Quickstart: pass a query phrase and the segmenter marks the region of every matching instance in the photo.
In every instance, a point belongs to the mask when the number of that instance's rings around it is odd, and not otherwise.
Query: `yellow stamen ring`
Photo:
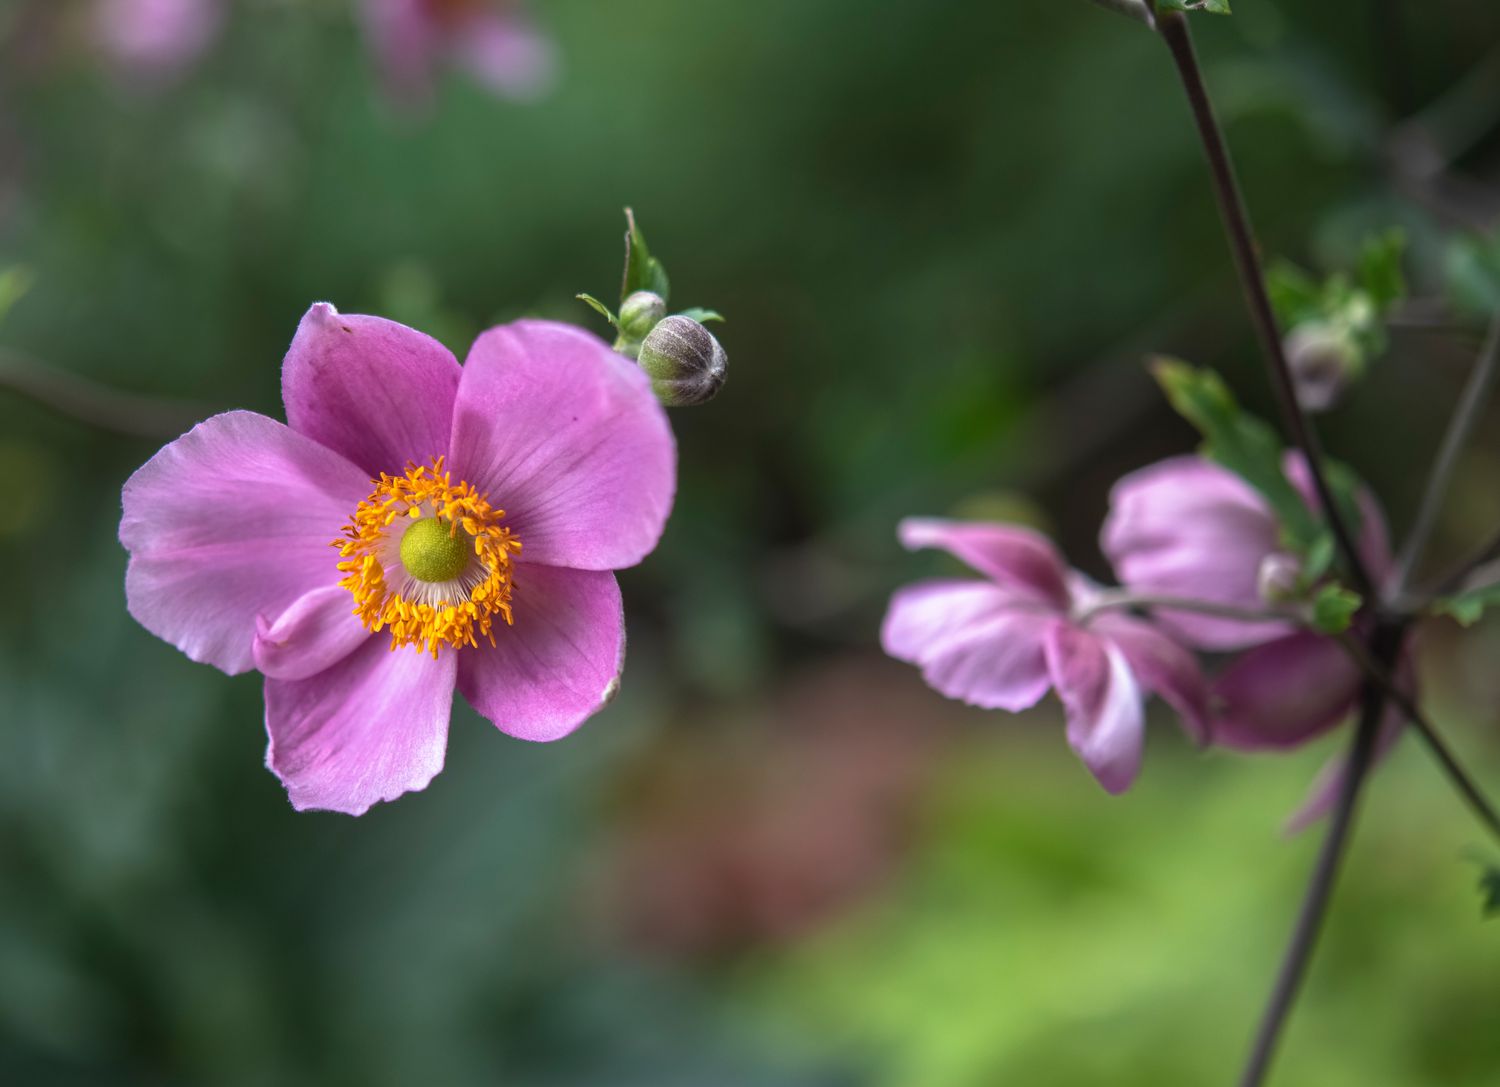
[[[511,624],[512,562],[522,545],[502,523],[505,511],[492,508],[466,481],[453,484],[440,457],[430,467],[409,464],[404,476],[381,475],[370,497],[359,504],[339,541],[341,586],[350,590],[355,602],[354,612],[369,631],[391,630],[392,649],[415,644],[436,657],[441,646],[477,646],[480,636],[495,644],[492,628],[497,616]]]

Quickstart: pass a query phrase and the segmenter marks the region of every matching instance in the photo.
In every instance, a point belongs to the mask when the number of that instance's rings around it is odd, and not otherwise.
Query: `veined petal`
[[[299,681],[268,678],[265,683],[266,724],[269,740],[265,764],[284,782],[293,805],[297,810],[319,809],[362,815],[372,804],[424,788],[443,767],[458,653],[445,651],[435,658],[411,647],[392,651],[386,639],[371,637],[359,648],[325,671]]]
[[[1335,640],[1308,632],[1299,632],[1248,651],[1237,657],[1211,688],[1218,708],[1213,724],[1213,742],[1242,751],[1292,748],[1339,724],[1353,709],[1360,683],[1360,672]]]
[[[882,629],[882,644],[888,655],[920,666],[926,682],[944,696],[984,708],[1016,712],[1037,704],[1050,685],[1042,648],[1043,633],[1054,617],[1026,597],[1018,606],[1017,597],[989,581],[933,580],[905,587],[893,595]]]
[[[331,543],[369,484],[365,473],[336,453],[264,416],[241,411],[214,416],[162,449],[124,484],[120,540],[131,555],[126,577],[127,608],[142,625],[192,658],[233,674],[251,669],[257,616],[278,616],[307,591],[337,583],[337,555]]]
[[[1135,592],[1179,596],[1248,608],[1262,607],[1258,581],[1262,561],[1279,547],[1279,526],[1265,501],[1235,473],[1195,455],[1172,458],[1128,474],[1115,484],[1110,496],[1110,509],[1101,533],[1101,546],[1124,586]],[[1256,645],[1290,632],[1283,623],[1251,623],[1160,608],[1156,615],[1163,625],[1196,647],[1220,650]]]
[[[931,518],[906,518],[898,526],[899,541],[908,549],[935,548],[947,551],[977,571],[1010,589],[1022,592],[1060,608],[1068,605],[1067,570],[1054,546],[1039,533],[1019,525],[959,521]]]
[[[400,474],[410,461],[421,465],[447,453],[460,368],[453,354],[431,337],[383,318],[341,314],[328,303],[317,303],[304,315],[284,362],[281,387],[290,427],[345,456],[373,479],[381,473]]]
[[[1209,709],[1209,688],[1195,655],[1145,621],[1117,613],[1105,612],[1093,618],[1090,628],[1107,638],[1120,650],[1134,675],[1144,687],[1159,696],[1176,710],[1186,731],[1200,744],[1210,740]]]
[[[521,562],[593,570],[614,570],[637,563],[656,546],[670,511],[676,484],[676,451],[671,429],[644,373],[593,335],[561,323],[528,319],[492,329],[479,336],[465,363],[455,408],[450,469],[507,514],[506,524],[522,542]]]
[[[323,671],[344,658],[371,636],[354,612],[352,594],[345,588],[336,584],[310,591],[295,601],[277,617],[257,616],[253,651],[255,667],[266,676],[282,679],[303,679]]]
[[[523,564],[516,569],[513,603],[514,625],[494,629],[495,647],[485,643],[459,651],[458,687],[468,702],[505,733],[528,741],[553,741],[567,735],[610,700],[617,690],[624,657],[625,637],[622,599],[613,573]]]
[[[1129,787],[1140,770],[1144,740],[1144,721],[1141,692],[1123,653],[1113,643],[1060,618],[1047,629],[1044,644],[1048,670],[1066,712],[1068,741],[1107,792],[1120,793]]]

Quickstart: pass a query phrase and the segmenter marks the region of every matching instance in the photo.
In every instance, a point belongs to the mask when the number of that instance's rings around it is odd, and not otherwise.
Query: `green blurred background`
[[[938,566],[895,546],[894,522],[906,513],[1001,512],[1047,527],[1083,570],[1106,574],[1094,540],[1113,478],[1193,443],[1154,392],[1142,356],[1163,349],[1227,371],[1250,405],[1268,406],[1203,169],[1166,53],[1147,31],[1083,1],[537,2],[563,64],[558,88],[538,104],[505,103],[451,74],[427,109],[394,109],[340,0],[246,0],[196,69],[155,90],[120,84],[79,41],[77,4],[2,0],[0,16],[0,267],[24,266],[35,280],[0,328],[0,1083],[19,1084],[875,1085],[1227,1084],[1245,1049],[1317,841],[1278,830],[1336,738],[1284,759],[1196,754],[1160,720],[1141,781],[1122,799],[1104,796],[1066,748],[1055,703],[1019,718],[963,710],[878,653],[877,626],[890,589]],[[534,312],[603,329],[574,293],[611,293],[627,203],[672,273],[676,303],[720,308],[732,373],[716,402],[674,413],[682,455],[679,502],[659,552],[624,577],[632,649],[621,699],[564,743],[529,747],[457,708],[446,769],[429,789],[355,819],[293,812],[264,768],[259,680],[194,665],[125,615],[118,495],[125,476],[200,414],[241,406],[280,416],[278,364],[311,301],[400,318],[462,350],[486,324]],[[1380,489],[1395,526],[1404,526],[1475,339],[1474,317],[1442,299],[1488,289],[1455,255],[1500,208],[1500,12],[1490,0],[1242,2],[1234,18],[1193,22],[1267,251],[1335,268],[1373,227],[1406,226],[1413,293],[1455,329],[1403,328],[1357,399],[1325,422],[1327,440]],[[1479,834],[1415,744],[1380,769],[1276,1082],[1323,1087],[1500,1084],[1500,923],[1479,920]],[[1465,639],[1433,629],[1425,672],[1442,722],[1488,782],[1500,784],[1500,628],[1480,626]],[[1462,553],[1500,520],[1500,434],[1490,425],[1464,466],[1433,560]],[[92,426],[16,390],[94,403],[78,378],[151,399]],[[1434,144],[1462,183],[1424,171]]]

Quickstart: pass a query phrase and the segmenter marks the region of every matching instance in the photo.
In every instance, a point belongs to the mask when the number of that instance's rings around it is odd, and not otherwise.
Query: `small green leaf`
[[[30,289],[35,279],[30,270],[20,265],[0,269],[0,320],[4,319],[10,310]]]
[[[1362,248],[1356,268],[1356,281],[1367,295],[1378,313],[1384,313],[1405,296],[1406,286],[1402,265],[1407,243],[1404,231],[1398,228],[1392,228],[1368,238]]]
[[[1479,887],[1482,897],[1481,909],[1482,915],[1486,919],[1500,917],[1500,867],[1493,865],[1485,865],[1480,876]]]
[[[1317,279],[1290,261],[1279,259],[1270,263],[1266,270],[1266,287],[1275,314],[1282,328],[1291,328],[1322,316],[1324,289]]]
[[[1300,578],[1302,589],[1308,590],[1325,576],[1332,566],[1337,551],[1332,533],[1325,531],[1316,538],[1308,549],[1304,558]]]
[[[1282,470],[1282,445],[1275,431],[1265,422],[1242,411],[1222,379],[1211,370],[1195,368],[1177,359],[1159,358],[1152,365],[1153,372],[1175,410],[1197,428],[1204,437],[1203,454],[1241,477],[1264,497],[1281,523],[1288,544],[1300,555],[1312,550],[1323,528]]]
[[[1186,12],[1200,11],[1211,14],[1222,15],[1231,15],[1229,0],[1156,0],[1156,6],[1158,10],[1168,10]]]
[[[1451,596],[1440,598],[1433,603],[1432,609],[1435,614],[1450,616],[1461,625],[1466,627],[1471,626],[1481,618],[1487,608],[1500,604],[1500,582],[1469,589]]]
[[[621,301],[637,290],[651,291],[665,300],[669,298],[669,279],[661,262],[652,256],[630,208],[625,208],[628,227],[625,237],[625,267],[621,295]]]
[[[1449,296],[1456,307],[1469,312],[1487,316],[1500,310],[1500,240],[1480,234],[1455,237],[1450,243],[1444,257],[1444,268]]]
[[[587,293],[580,293],[575,297],[587,304],[603,316],[615,327],[619,328],[619,321],[613,312],[599,300]]]
[[[704,324],[717,321],[722,322],[726,319],[716,311],[699,307],[691,307],[682,311],[680,315]]]
[[[1335,583],[1328,583],[1320,587],[1312,601],[1312,624],[1319,630],[1328,634],[1338,634],[1347,630],[1362,603],[1360,595]]]

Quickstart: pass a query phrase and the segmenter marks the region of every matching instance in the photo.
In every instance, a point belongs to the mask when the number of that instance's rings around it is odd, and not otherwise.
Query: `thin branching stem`
[[[1212,175],[1213,187],[1255,331],[1268,366],[1271,382],[1283,421],[1292,442],[1305,457],[1322,514],[1329,526],[1354,590],[1368,596],[1374,584],[1337,505],[1323,469],[1323,450],[1316,432],[1297,399],[1295,387],[1269,297],[1252,228],[1228,152],[1199,67],[1186,19],[1179,12],[1157,11],[1157,29],[1167,45],[1181,78]]]

